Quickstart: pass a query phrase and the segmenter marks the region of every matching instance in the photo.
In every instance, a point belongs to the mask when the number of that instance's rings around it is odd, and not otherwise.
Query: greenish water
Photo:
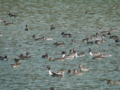
[[[108,41],[99,45],[93,44],[95,45],[87,45],[81,41],[87,36],[91,36],[97,32],[102,31],[98,28],[104,27],[104,32],[112,28],[118,29],[118,31],[111,33],[114,35],[120,35],[120,0],[26,0],[28,1],[22,0],[0,0],[0,18],[2,22],[0,22],[0,33],[4,34],[0,39],[0,56],[8,55],[8,61],[0,61],[0,90],[48,90],[52,87],[54,87],[58,90],[120,90],[120,85],[111,85],[107,84],[107,80],[111,79],[112,80],[120,80],[120,44],[115,43],[112,39],[104,38]],[[86,55],[81,58],[76,58],[72,60],[66,60],[62,62],[53,62],[46,59],[40,57],[46,53],[47,53],[52,57],[60,57],[62,51],[67,51],[67,54],[72,48],[76,48],[79,53],[84,51]],[[20,68],[12,68],[10,64],[14,64],[14,58],[18,58],[17,56],[22,53],[24,54],[29,51],[32,58],[28,60],[22,60]],[[88,52],[88,48],[90,48],[94,51],[100,51],[106,54],[112,54],[112,57],[108,57],[102,60],[93,60],[90,56]],[[89,67],[90,70],[88,72],[84,72],[82,76],[71,76],[67,74],[67,69],[79,69],[78,66],[79,64],[83,64],[83,67]],[[61,78],[53,77],[49,76],[48,71],[46,68],[47,65],[50,65],[52,71],[56,71],[62,69],[66,69],[65,77]],[[34,41],[31,35],[36,35],[36,37],[53,37],[53,40],[49,41]],[[63,38],[60,34],[62,32],[69,33],[73,34],[71,38]],[[55,41],[64,42],[65,46],[61,47],[53,45]],[[4,20],[10,23],[14,23],[15,24],[6,27],[3,23]],[[18,16],[16,18],[8,16],[9,12]],[[52,24],[57,28],[50,32],[50,27]],[[77,43],[72,45],[70,44],[72,38],[73,38]],[[26,23],[28,25],[29,31],[24,31]],[[85,14],[86,11],[88,11],[91,13],[96,13],[93,15]],[[116,4],[116,10],[111,8]]]

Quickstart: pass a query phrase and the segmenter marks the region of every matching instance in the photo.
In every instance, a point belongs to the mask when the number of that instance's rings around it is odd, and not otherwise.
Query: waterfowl
[[[116,5],[115,4],[112,8],[112,9],[116,9]]]
[[[94,15],[96,13],[88,13],[88,11],[86,11],[85,14]]]
[[[51,72],[50,66],[47,66],[48,70],[50,76],[57,77],[64,77],[64,72],[65,74],[64,70],[63,72],[60,73],[62,74],[56,74],[55,72]]]
[[[10,13],[9,12],[9,16],[12,17],[17,17],[17,16]]]
[[[87,42],[89,38],[87,35],[86,38],[81,41],[86,42]]]
[[[48,58],[48,53],[44,54],[46,55],[42,55],[42,58]]]
[[[44,40],[45,38],[44,37],[40,38],[36,38],[36,37],[37,36],[33,35],[34,40],[36,41],[40,40]]]
[[[115,81],[109,80],[108,80],[107,84],[110,84],[108,83],[113,84],[120,84],[120,80]]]
[[[52,24],[50,30],[56,29],[55,28]]]
[[[27,24],[25,30],[26,31],[28,31],[29,30]]]
[[[76,44],[76,43],[72,38],[71,40],[71,44]]]
[[[16,59],[15,57],[14,61],[16,64],[20,64],[21,60],[20,62],[20,59]]]
[[[72,75],[82,75],[84,73],[82,72],[78,72],[75,68],[74,70],[74,74]]]
[[[92,51],[89,47],[89,54],[92,56],[97,56],[101,54],[101,52],[92,52]]]
[[[67,33],[62,32],[61,35],[63,35],[63,37],[72,37],[72,35]]]
[[[8,59],[6,55],[4,57],[0,56],[0,60],[8,60]]]
[[[72,70],[69,69],[68,72],[68,74],[72,75],[72,73],[73,75]]]
[[[104,59],[104,57],[102,57],[101,53],[100,55],[93,57],[93,59],[98,59],[96,60]]]
[[[117,31],[117,29],[110,28],[109,31]]]
[[[32,57],[27,55],[31,54],[28,52],[26,52],[26,56],[25,56],[22,54],[21,53],[18,57],[23,60],[30,59]]]
[[[20,67],[20,64],[11,64],[12,69],[13,68]]]
[[[13,23],[6,23],[6,21],[2,22],[6,25],[13,25]]]
[[[93,44],[95,42],[91,41],[88,41],[90,39],[87,39],[87,45],[88,44]]]
[[[66,52],[62,52],[62,58],[66,59],[70,59],[71,60],[75,58],[75,53],[70,54],[66,55]]]
[[[109,31],[101,31],[102,34],[109,34],[111,32]]]
[[[81,57],[85,56],[85,53],[83,52],[78,54],[77,53],[77,57]]]
[[[113,39],[117,39],[119,37],[117,36],[111,36],[108,38]]]
[[[55,90],[55,88],[53,87],[51,87],[50,90]]]
[[[100,40],[96,40],[95,43],[96,44],[101,44],[101,41]]]
[[[64,61],[65,58],[54,58],[56,59],[52,58],[49,58],[49,61]]]
[[[88,71],[90,69],[88,67],[84,68],[83,69],[82,64],[79,64],[80,71]]]
[[[65,44],[66,43],[56,42],[55,41],[54,45],[59,46],[64,46]]]
[[[106,42],[106,41],[103,37],[101,41],[102,43]]]
[[[120,39],[118,38],[114,41],[116,42],[120,42]]]

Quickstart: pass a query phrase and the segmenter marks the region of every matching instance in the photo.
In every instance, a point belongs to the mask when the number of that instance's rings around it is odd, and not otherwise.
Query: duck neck
[[[52,73],[50,69],[49,70],[49,75],[52,75]]]

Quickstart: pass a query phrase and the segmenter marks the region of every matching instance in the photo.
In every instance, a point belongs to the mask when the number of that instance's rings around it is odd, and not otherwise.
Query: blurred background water
[[[111,85],[107,84],[107,80],[111,79],[112,80],[120,80],[120,45],[113,40],[106,38],[108,42],[97,45],[98,44],[91,45],[87,45],[81,41],[84,37],[89,36],[101,31],[100,27],[105,27],[102,30],[106,31],[112,28],[118,29],[118,31],[111,33],[114,35],[120,35],[119,29],[120,29],[120,0],[25,0],[0,0],[0,19],[2,20],[0,23],[0,33],[4,34],[0,39],[0,56],[8,55],[8,61],[0,61],[0,90],[48,90],[52,87],[54,87],[58,90],[120,90],[120,85]],[[85,57],[80,58],[76,58],[72,60],[66,60],[62,62],[48,61],[50,60],[41,58],[41,56],[47,53],[52,57],[61,57],[61,52],[64,51],[69,52],[69,50],[75,48],[76,48],[78,52],[85,52]],[[102,60],[94,60],[89,56],[88,48],[90,48],[94,51],[99,51],[103,52],[107,54],[112,54],[112,57],[109,57]],[[22,53],[24,54],[29,51],[32,58],[28,60],[22,60],[20,68],[12,68],[10,64],[14,64],[14,58],[18,58],[17,56]],[[88,67],[91,69],[87,72],[85,72],[80,76],[71,76],[67,74],[67,69],[78,69],[78,64],[83,64],[84,67]],[[53,77],[49,76],[48,71],[46,68],[47,65],[50,65],[52,71],[56,71],[62,69],[66,70],[65,77],[61,78]],[[36,37],[53,37],[53,40],[49,41],[34,41],[31,35],[36,35]],[[70,33],[72,34],[72,38],[64,38],[61,36],[61,32]],[[56,41],[65,43],[65,46],[61,47],[53,45]],[[2,21],[6,21],[14,24],[9,26],[5,26]],[[8,16],[9,12],[18,16],[16,18]],[[51,25],[55,25],[56,29],[51,31],[50,28]],[[26,23],[28,25],[29,31],[24,31]],[[71,44],[71,39],[73,39],[78,43],[71,45]],[[93,15],[85,14],[86,10],[91,13],[96,13]],[[111,8],[116,4],[116,9]]]

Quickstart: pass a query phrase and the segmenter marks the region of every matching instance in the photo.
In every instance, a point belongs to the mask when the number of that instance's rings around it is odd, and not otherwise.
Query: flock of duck
[[[99,44],[107,42],[108,41],[104,38],[107,38],[115,40],[115,42],[119,43],[120,42],[120,38],[119,37],[115,35],[111,35],[112,33],[113,32],[118,30],[116,29],[111,28],[109,29],[111,30],[98,32],[94,35],[90,36],[86,36],[86,38],[82,40],[84,42],[82,43],[91,44]],[[49,60],[50,61],[57,61],[72,60],[76,58],[83,57],[85,56],[85,52],[78,53],[76,49],[76,48],[71,49],[73,50],[69,50],[70,52],[68,55],[65,50],[61,52],[61,57],[56,58],[50,57],[49,56],[47,52],[46,54],[41,56],[41,58],[44,58]],[[13,68],[20,67],[21,60],[26,60],[31,58],[30,53],[31,52],[26,52],[26,55],[20,54],[19,56],[18,54],[18,59],[14,58],[15,64],[11,64],[11,65]],[[104,52],[93,52],[91,48],[89,48],[88,51],[90,56],[93,56],[93,59],[99,59],[97,60],[103,59],[107,57],[111,57],[113,55],[107,54],[102,53]],[[70,68],[68,71],[68,74],[73,75],[81,75],[85,72],[83,71],[89,71],[89,68],[88,67],[84,68],[82,64],[77,65],[80,67],[79,71],[76,69],[73,70],[73,72]],[[51,67],[48,65],[47,67],[49,75],[53,77],[64,77],[65,70],[62,70],[54,72],[51,71]],[[33,34],[33,38],[35,41],[44,40],[53,40],[53,37],[46,37],[36,38],[35,34],[34,36]],[[62,37],[71,38],[72,36],[72,34],[63,32],[61,32]],[[116,81],[108,80],[108,83],[115,84],[120,84],[120,80]],[[52,44],[55,44],[53,45],[60,46],[64,46],[65,44],[66,43],[56,42]],[[3,56],[0,56],[0,60],[8,60],[7,55]],[[14,23],[8,23],[5,21],[3,21],[4,25],[11,25]],[[54,25],[51,25],[50,30],[54,30],[56,29]],[[17,16],[10,13],[9,12],[9,16],[12,17],[17,17]],[[29,29],[27,25],[26,25],[24,30],[27,31],[29,31]],[[76,44],[76,43],[72,38],[71,41],[72,44]],[[0,33],[0,37],[4,36],[2,35],[4,34]],[[51,90],[54,90],[54,87],[51,87]],[[84,13],[87,14],[88,14],[88,12]]]

